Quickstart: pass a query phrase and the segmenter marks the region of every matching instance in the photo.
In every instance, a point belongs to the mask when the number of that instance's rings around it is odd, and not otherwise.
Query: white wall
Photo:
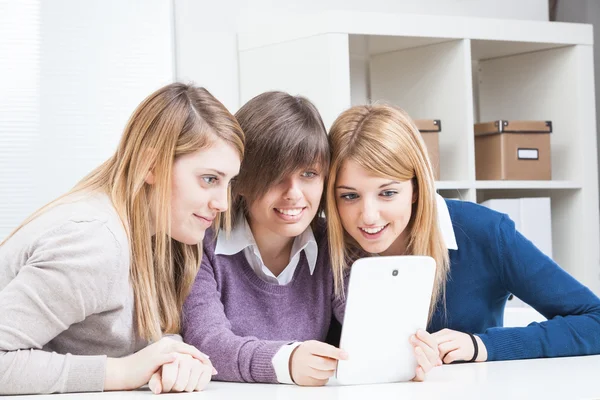
[[[220,2],[208,2],[193,0],[173,0],[175,5],[176,48],[177,80],[192,81],[205,86],[234,113],[239,107],[239,85],[237,69],[236,21],[258,20],[262,18],[274,18],[278,15],[294,15],[336,10],[395,13],[444,15],[533,20],[548,20],[548,0],[368,0],[296,0],[292,1],[260,0],[228,0]]]
[[[151,92],[173,80],[174,74],[172,1],[168,0],[63,0],[41,1],[0,0],[0,49],[20,49],[3,55],[0,65],[0,85],[2,96],[0,104],[0,219],[0,240],[34,210],[71,188],[78,180],[113,153],[127,121],[136,106]]]

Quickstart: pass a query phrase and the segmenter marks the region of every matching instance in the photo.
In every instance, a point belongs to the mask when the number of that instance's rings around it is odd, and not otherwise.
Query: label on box
[[[539,151],[538,149],[528,148],[518,148],[517,151],[517,158],[520,160],[538,160],[539,158]]]

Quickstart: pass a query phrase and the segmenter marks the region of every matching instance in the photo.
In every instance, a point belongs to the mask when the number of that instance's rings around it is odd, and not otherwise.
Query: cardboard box
[[[427,148],[429,158],[432,165],[435,181],[440,180],[439,149],[439,132],[441,132],[441,120],[413,120],[419,130]]]
[[[501,120],[492,122],[475,124],[475,142],[476,180],[551,180],[551,161],[550,134],[552,130],[552,125],[550,121],[512,121]]]

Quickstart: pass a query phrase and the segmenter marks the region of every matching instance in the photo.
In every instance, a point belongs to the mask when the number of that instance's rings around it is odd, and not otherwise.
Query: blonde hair
[[[231,113],[205,89],[179,83],[173,83],[158,90],[149,96],[137,107],[127,124],[115,154],[85,177],[70,191],[37,211],[24,221],[2,244],[29,222],[42,214],[50,208],[66,201],[67,197],[76,193],[91,192],[102,192],[109,196],[122,221],[130,243],[130,279],[134,294],[136,322],[139,335],[148,340],[159,340],[163,333],[178,333],[180,328],[180,316],[183,303],[190,291],[199,267],[202,249],[200,245],[187,245],[176,241],[170,237],[171,177],[173,162],[177,157],[210,147],[219,138],[234,147],[242,159],[244,150],[244,136],[241,128]],[[146,184],[145,180],[149,171],[153,171],[155,178],[153,185]],[[230,215],[226,211],[225,219],[230,221]],[[155,201],[150,201],[151,193]],[[152,215],[156,218],[150,221]]]
[[[331,261],[333,270],[336,295],[344,296],[344,276],[350,263],[359,256],[364,255],[356,242],[344,231],[336,204],[336,182],[339,171],[345,161],[354,161],[363,168],[377,175],[399,181],[412,180],[416,198],[410,222],[407,227],[409,231],[406,254],[431,256],[435,261],[437,266],[429,316],[431,318],[439,301],[445,306],[445,288],[449,267],[449,255],[437,222],[437,203],[432,168],[428,158],[426,148],[418,130],[406,112],[392,105],[379,104],[353,107],[342,113],[333,124],[329,136],[330,147],[332,155],[329,177],[326,192],[326,210]]]

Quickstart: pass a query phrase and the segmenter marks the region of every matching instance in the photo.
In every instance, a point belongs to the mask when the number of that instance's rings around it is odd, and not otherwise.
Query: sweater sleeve
[[[84,320],[87,316],[103,311],[115,277],[109,270],[116,270],[120,249],[118,243],[110,230],[100,221],[68,222],[37,240],[33,245],[25,265],[21,266],[17,274],[0,292],[0,388],[0,394],[36,394],[66,392],[102,391],[104,386],[106,355],[82,356],[43,351],[43,347],[70,326]]]
[[[277,377],[271,360],[282,346],[291,343],[291,341],[272,341],[260,340],[255,337],[241,337],[234,334],[231,329],[231,324],[225,313],[213,268],[213,263],[205,251],[200,268],[191,292],[184,305],[182,330],[184,342],[193,345],[209,356],[218,373],[213,379],[222,381],[245,382],[278,383]]]
[[[549,320],[539,323],[531,323],[527,327],[495,328],[488,329],[480,336],[488,351],[488,360],[502,360],[600,354],[600,299],[545,255],[515,229],[515,224],[505,215],[499,225],[497,234],[498,274],[506,289],[534,308]]]

